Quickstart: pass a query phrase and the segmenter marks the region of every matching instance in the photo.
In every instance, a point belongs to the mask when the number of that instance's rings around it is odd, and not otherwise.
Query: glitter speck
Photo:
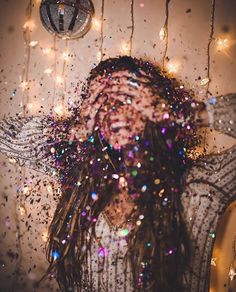
[[[166,128],[162,128],[161,133],[164,134],[166,133]]]
[[[216,236],[214,232],[210,232],[210,235],[209,233],[210,237],[215,238],[215,236]]]
[[[143,185],[141,189],[142,192],[145,192],[147,190],[147,186],[145,185]]]
[[[216,98],[215,97],[211,97],[209,102],[212,106],[213,105],[216,103]]]
[[[91,195],[91,196],[94,201],[98,200],[98,196],[96,192],[92,192]]]
[[[104,257],[108,256],[108,249],[104,247],[100,247],[98,251],[98,256],[100,257]]]
[[[53,251],[52,254],[53,260],[57,260],[59,257],[60,256],[58,251]]]
[[[124,237],[128,235],[129,234],[129,230],[127,229],[123,229],[119,231],[118,234],[120,237]]]
[[[158,178],[154,180],[154,184],[156,184],[156,185],[160,184],[160,178],[159,180]]]
[[[137,164],[138,169],[139,168],[141,168],[141,163],[139,161]]]
[[[138,172],[136,169],[132,171],[132,176],[137,176]]]
[[[166,112],[163,116],[164,121],[165,119],[169,119],[169,114],[167,113]]]

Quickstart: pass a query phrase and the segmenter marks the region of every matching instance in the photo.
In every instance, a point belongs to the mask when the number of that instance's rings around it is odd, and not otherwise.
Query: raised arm
[[[1,121],[0,122],[0,152],[6,155],[10,158],[15,159],[17,163],[21,166],[25,166],[43,173],[50,175],[56,174],[54,164],[54,159],[53,155],[50,151],[50,143],[48,142],[49,136],[50,131],[47,117],[17,117],[7,118]]]
[[[222,215],[230,204],[236,200],[236,148],[222,152],[221,154],[209,155],[204,158],[199,159],[188,172],[184,180],[184,191],[181,196],[181,200],[183,208],[183,216],[190,239],[190,258],[189,265],[185,273],[186,291],[209,291],[210,277],[210,270],[213,246],[218,228]]]
[[[213,97],[205,102],[206,108],[201,111],[199,115],[200,121],[201,119],[200,125],[210,127],[215,130],[222,133],[232,137],[232,138],[236,138],[236,93],[230,93],[232,94],[227,94],[215,97]]]

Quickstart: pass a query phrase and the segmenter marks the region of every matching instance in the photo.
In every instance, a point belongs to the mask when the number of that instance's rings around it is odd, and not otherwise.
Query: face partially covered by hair
[[[117,59],[112,59],[113,63],[118,63],[113,66],[109,67],[109,60],[107,61],[106,68],[99,69],[99,66],[93,70],[89,80],[85,98],[80,111],[81,126],[75,134],[79,137],[82,132],[86,138],[95,128],[99,128],[101,132],[110,144],[118,148],[133,142],[138,134],[143,132],[147,121],[151,121],[155,123],[170,122],[174,119],[179,118],[174,112],[171,106],[167,99],[172,93],[167,90],[173,91],[170,81],[165,78],[149,64],[132,58],[124,57]]]
[[[109,100],[107,100],[100,110],[97,117],[97,124],[99,127],[101,133],[108,143],[112,145],[117,149],[128,144],[134,143],[136,137],[143,132],[146,122],[146,118],[139,112],[129,104],[125,104],[112,99]]]

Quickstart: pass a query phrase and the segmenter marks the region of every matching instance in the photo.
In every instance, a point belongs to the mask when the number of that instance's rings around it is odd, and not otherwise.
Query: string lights
[[[51,75],[53,71],[52,68],[48,68],[44,70],[44,73],[48,75]]]
[[[62,74],[58,74],[57,69],[57,39],[54,35],[54,41],[53,48],[49,47],[42,48],[43,55],[47,56],[54,52],[54,63],[53,68],[45,68],[44,73],[49,76],[54,75],[53,110],[57,115],[61,117],[65,115],[65,104],[66,80],[65,76],[66,64],[70,57],[70,53],[68,50],[68,41],[65,42],[66,46],[65,51],[61,54],[61,58],[63,61],[63,65]],[[26,59],[21,81],[19,85],[23,92],[23,109],[24,115],[33,108],[33,104],[29,102],[29,91],[30,87],[29,72],[31,49],[39,45],[39,42],[35,40],[31,40],[31,32],[35,27],[35,23],[31,20],[32,10],[32,0],[30,0],[27,10],[27,20],[23,26],[24,30],[25,51]],[[168,30],[169,8],[170,0],[166,0],[166,15],[165,22],[159,33],[159,37],[161,41],[165,41],[165,45],[162,62],[162,68],[164,69],[166,64],[166,71],[170,74],[177,74],[179,67],[179,63],[172,61],[165,64],[166,60],[169,42],[168,39]],[[208,45],[207,48],[207,77],[202,79],[199,83],[203,86],[206,86],[207,94],[208,92],[211,79],[210,78],[210,50],[214,32],[215,6],[215,0],[212,0],[212,4],[211,27]],[[103,45],[104,39],[104,9],[105,1],[102,0],[101,11],[101,19],[95,18],[94,16],[92,23],[92,28],[97,31],[100,31],[100,48],[97,54],[97,60],[102,61],[105,54]],[[134,0],[131,0],[130,6],[131,18],[131,31],[129,43],[121,43],[121,53],[126,55],[127,54],[132,55],[133,47],[134,25]],[[220,38],[216,40],[216,50],[222,52],[230,48],[231,44],[229,38]],[[63,90],[62,98],[56,106],[55,104],[56,86],[61,86]],[[236,274],[235,266],[231,264],[228,276],[231,281],[235,278]],[[18,207],[21,216],[23,216],[27,213],[23,204]],[[30,190],[28,186],[24,186],[22,190],[23,195],[27,194]],[[42,236],[42,241],[47,242],[47,231],[45,231]],[[50,185],[47,189],[49,194],[53,193],[53,189]],[[212,258],[211,264],[216,267],[216,258]],[[20,240],[20,236],[18,233],[18,249],[21,245]],[[16,221],[18,227],[19,225],[19,219],[16,214]],[[142,221],[138,220],[136,224],[140,225]],[[18,254],[22,254],[20,250]],[[17,232],[20,233],[20,228]],[[234,252],[234,259],[235,257],[235,250]]]
[[[123,42],[121,45],[120,52],[121,54],[126,55],[130,55],[131,53],[130,47],[130,43]]]
[[[131,0],[130,5],[131,22],[131,31],[129,43],[129,53],[130,57],[132,55],[133,45],[134,28],[134,0]]]
[[[56,88],[56,84],[55,77],[57,74],[57,38],[55,34],[53,37],[53,44],[54,60],[53,68],[54,76],[53,91],[52,104],[54,108],[55,102]]]
[[[102,21],[99,19],[95,17],[92,19],[92,28],[97,31],[100,31],[101,29]]]
[[[162,27],[159,33],[159,37],[161,41],[164,41],[166,39],[167,35],[166,28],[164,27]]]
[[[17,193],[15,198],[13,201],[13,205],[15,212],[14,217],[17,230],[16,235],[16,252],[18,256],[13,275],[12,283],[10,289],[12,291],[17,291],[18,276],[20,275],[20,271],[22,262],[22,250],[21,237],[22,239],[20,220],[22,219],[18,216],[24,216],[26,213],[26,209],[24,205],[24,201],[22,197],[23,192],[20,192],[21,186],[24,186],[25,176],[25,169],[21,170],[21,168],[15,165],[16,169],[19,173],[17,179]],[[29,102],[29,88],[30,90],[29,81],[29,70],[31,54],[31,48],[37,44],[31,41],[31,33],[35,26],[34,22],[32,20],[32,9],[33,5],[32,0],[30,0],[26,9],[26,21],[23,27],[23,35],[25,50],[25,55],[24,66],[19,86],[22,88],[23,93],[23,97],[21,102],[23,109],[22,113],[24,117],[27,112],[27,105]]]
[[[228,38],[220,38],[216,40],[217,51],[222,51],[229,48],[230,46],[230,42]]]
[[[98,58],[98,62],[99,61],[102,61],[104,56],[104,51],[102,50],[104,50],[103,46],[104,40],[104,12],[105,4],[105,0],[102,0],[101,3],[101,18],[100,23],[101,21],[100,30],[100,46],[99,55],[98,53],[97,58],[101,57],[100,58],[100,60]]]
[[[25,62],[22,74],[22,81],[20,85],[24,93],[23,94],[23,105],[27,104],[29,101],[29,68],[31,53],[31,47],[35,46],[37,44],[33,41],[31,41],[31,33],[34,28],[35,28],[35,24],[33,20],[32,19],[32,4],[33,6],[32,0],[30,0],[28,6],[26,10],[26,21],[23,27],[23,34],[25,49]],[[23,111],[24,115],[26,114],[25,107],[23,107]]]
[[[214,0],[212,0],[211,5],[211,14],[210,29],[210,33],[208,42],[207,47],[207,75],[205,79],[209,82],[206,83],[206,94],[210,93],[209,92],[210,81],[211,81],[210,75],[211,57],[210,52],[211,46],[213,39],[214,34],[215,18],[215,13],[216,1]]]
[[[51,53],[52,49],[50,48],[45,48],[42,50],[44,55],[49,55]]]
[[[165,40],[165,46],[163,55],[162,64],[162,69],[164,72],[166,58],[168,49],[169,42],[168,37],[168,31],[169,13],[169,5],[171,0],[166,0],[165,7],[165,22],[163,28],[161,28],[159,35],[162,40]]]
[[[178,71],[179,65],[176,61],[174,62],[175,61],[172,61],[168,62],[166,66],[166,71],[167,69],[168,74],[173,75],[171,74],[176,74]]]

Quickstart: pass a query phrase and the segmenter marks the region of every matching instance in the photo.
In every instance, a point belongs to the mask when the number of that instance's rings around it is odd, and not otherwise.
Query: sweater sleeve
[[[234,138],[236,138],[236,93],[231,93],[233,94],[228,94],[211,98],[209,103],[207,103],[207,110],[208,108],[210,126],[214,128],[216,130],[223,133],[228,135]]]
[[[218,226],[224,212],[231,203],[236,200],[236,147],[218,154],[210,155],[198,160],[187,173],[183,182],[185,187],[181,199],[183,210],[183,215],[190,241],[190,259],[189,264],[186,270],[185,277],[186,291],[195,291],[202,292],[209,291],[211,261],[213,248]]]
[[[27,167],[49,175],[56,175],[56,170],[54,166],[54,159],[53,155],[50,151],[50,143],[48,143],[49,138],[50,128],[46,117],[42,116],[43,117],[12,117],[4,119],[0,121],[0,152],[4,154],[9,158],[13,159],[21,166],[25,166]]]

